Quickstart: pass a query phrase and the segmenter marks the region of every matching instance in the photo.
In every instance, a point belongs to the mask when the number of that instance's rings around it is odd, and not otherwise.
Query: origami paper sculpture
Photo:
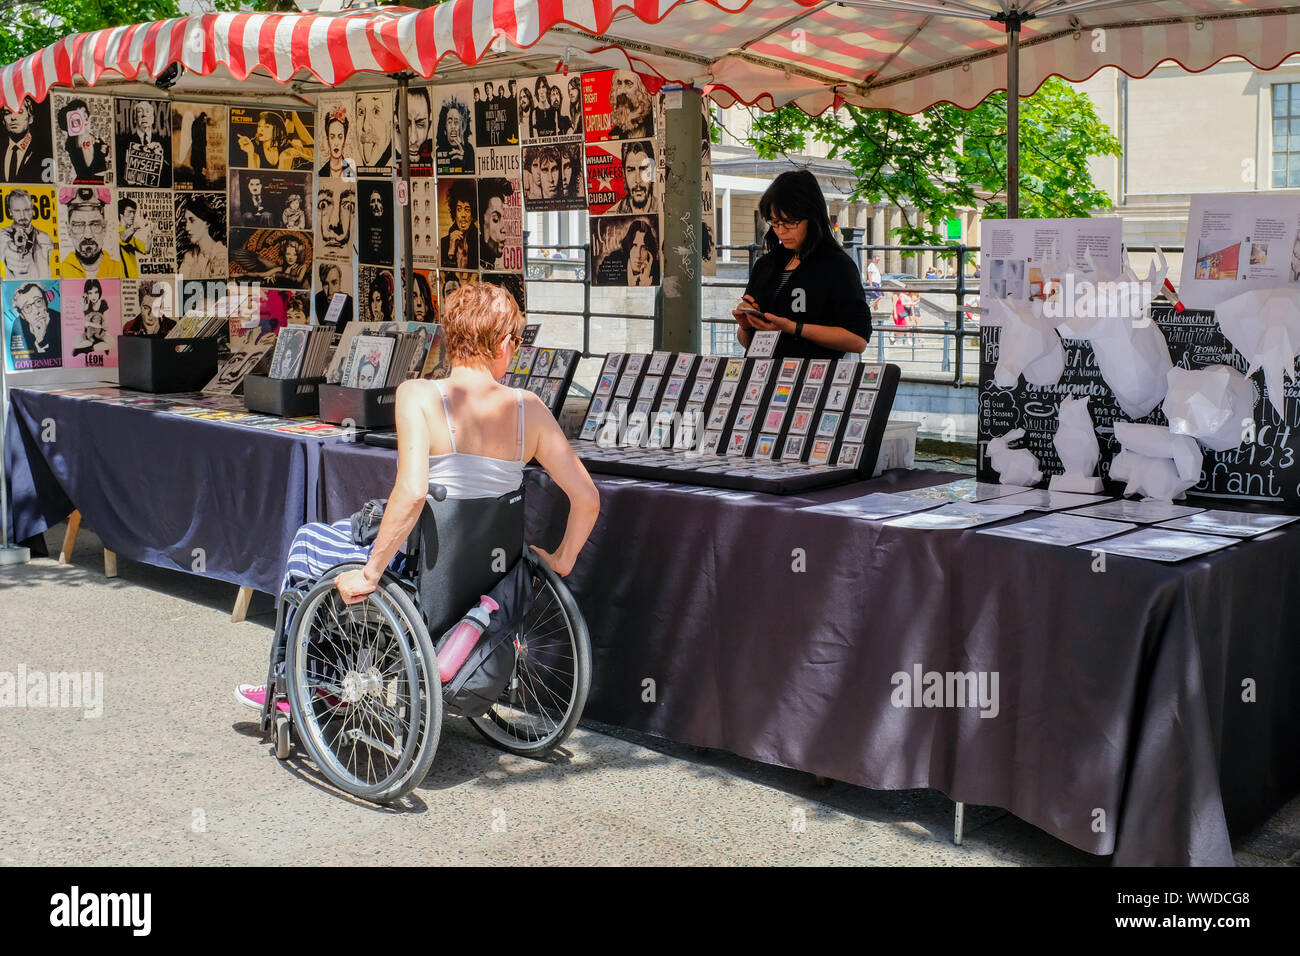
[[[1045,317],[1042,301],[1024,302],[1012,299],[990,300],[984,323],[1001,327],[998,360],[995,370],[995,382],[1001,388],[1014,388],[1023,373],[1027,383],[1038,386],[1057,384],[1064,369],[1065,352],[1053,321]]]
[[[1123,449],[1111,462],[1110,475],[1114,480],[1126,481],[1125,496],[1139,494],[1148,499],[1167,501],[1183,497],[1185,491],[1199,482],[1203,453],[1196,440],[1186,435],[1175,435],[1167,427],[1129,422],[1115,422],[1114,432]]]
[[[1254,417],[1255,387],[1249,379],[1230,366],[1221,364],[1195,371],[1174,367],[1167,372],[1168,391],[1163,404],[1163,410],[1173,434],[1190,436],[1212,451],[1230,451],[1240,446]]]
[[[1223,302],[1215,309],[1218,323],[1226,338],[1249,363],[1248,376],[1263,368],[1268,398],[1279,416],[1285,420],[1284,395],[1285,379],[1296,379],[1295,360],[1300,351],[1300,292],[1286,287],[1242,293]]]
[[[1100,452],[1095,430],[1088,408],[1089,397],[1065,399],[1060,402],[1058,428],[1053,440],[1053,444],[1065,469],[1064,474],[1052,476],[1049,482],[1049,489],[1057,491],[1088,493],[1096,493],[1102,489],[1102,480],[1094,475]]]
[[[992,468],[999,473],[999,483],[1023,486],[1033,486],[1043,477],[1034,454],[1026,449],[1011,449],[1010,443],[1024,437],[1026,431],[1021,427],[989,441],[987,451]]]

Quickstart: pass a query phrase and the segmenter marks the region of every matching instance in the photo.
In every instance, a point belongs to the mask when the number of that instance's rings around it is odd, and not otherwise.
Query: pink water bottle
[[[456,625],[441,651],[437,654],[440,681],[445,684],[453,679],[488,626],[490,614],[498,609],[497,603],[488,596],[482,595],[478,605],[469,611]]]

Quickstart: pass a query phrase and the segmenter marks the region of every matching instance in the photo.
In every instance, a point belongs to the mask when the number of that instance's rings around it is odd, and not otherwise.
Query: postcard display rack
[[[786,494],[872,476],[900,377],[899,366],[843,360],[758,357],[752,347],[747,358],[731,358],[683,353],[613,353],[607,357],[574,447],[589,471],[782,494]]]
[[[578,350],[549,348],[525,345],[517,350],[501,382],[511,387],[525,389],[537,395],[558,420],[578,364],[579,354]]]

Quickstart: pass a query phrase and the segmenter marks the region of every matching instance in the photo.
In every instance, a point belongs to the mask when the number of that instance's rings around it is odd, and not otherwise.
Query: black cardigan
[[[762,311],[809,325],[839,326],[868,341],[871,333],[871,316],[857,265],[843,248],[826,238],[795,268],[782,289],[777,289],[784,267],[793,254],[782,246],[761,256],[754,266],[744,293],[753,296]],[[778,343],[776,357],[839,358],[843,353],[783,332]],[[795,311],[796,299],[802,299],[802,311]]]

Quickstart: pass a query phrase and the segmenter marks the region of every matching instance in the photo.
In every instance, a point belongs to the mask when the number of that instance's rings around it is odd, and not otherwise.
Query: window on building
[[[1272,172],[1272,187],[1277,188],[1300,187],[1300,83],[1274,84],[1272,90],[1272,121],[1273,125],[1272,148],[1273,165]]]

